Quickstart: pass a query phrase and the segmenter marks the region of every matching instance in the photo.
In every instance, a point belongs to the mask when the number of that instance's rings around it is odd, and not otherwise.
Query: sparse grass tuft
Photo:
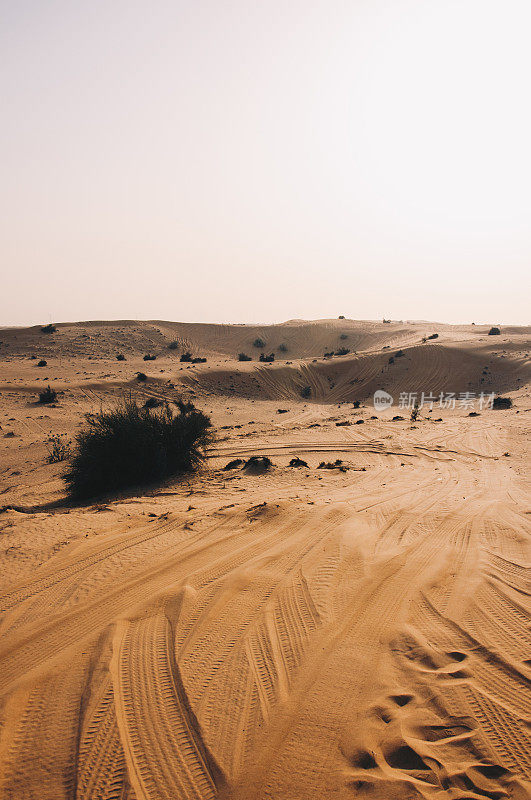
[[[87,418],[88,426],[77,435],[75,451],[69,468],[63,477],[71,496],[77,498],[87,498],[133,486],[144,485],[196,468],[202,462],[205,447],[212,439],[210,418],[189,404],[179,404],[178,414],[167,404],[157,413],[138,406],[132,399],[124,401],[112,410],[100,412]]]
[[[46,444],[48,451],[47,461],[49,464],[62,462],[68,459],[70,455],[71,441],[63,438],[63,435],[57,434],[49,437]]]
[[[265,341],[259,337],[257,337],[253,342],[253,346],[260,349],[265,347]]]

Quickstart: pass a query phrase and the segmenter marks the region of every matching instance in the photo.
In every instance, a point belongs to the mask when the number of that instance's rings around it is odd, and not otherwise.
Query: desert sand
[[[502,327],[500,336],[487,336],[489,326],[364,322],[338,319],[267,326],[211,325],[127,321],[62,324],[50,335],[39,327],[0,330],[0,560],[0,798],[14,800],[160,800],[230,798],[235,800],[410,799],[527,798],[531,787],[529,577],[530,516],[527,447],[531,404],[531,328]],[[137,398],[191,399],[212,418],[217,436],[200,473],[78,506],[66,504],[61,465],[45,462],[49,435],[75,436],[87,413],[105,407],[126,392]],[[501,393],[514,401],[509,411],[470,406],[424,408],[415,424],[396,404],[401,392]],[[274,466],[260,475],[226,463],[254,455],[270,457]],[[392,408],[376,413],[371,395],[382,387],[396,399]],[[36,404],[36,393],[49,383],[60,393],[52,407]],[[258,364],[257,336],[276,357],[274,364]],[[195,365],[179,363],[179,354],[188,349],[208,362]],[[323,353],[343,346],[351,352],[324,360]],[[240,350],[254,357],[252,362],[237,362]],[[134,379],[138,370],[149,375],[144,385]],[[338,461],[335,469],[318,469],[319,463]],[[296,456],[309,466],[289,467]]]

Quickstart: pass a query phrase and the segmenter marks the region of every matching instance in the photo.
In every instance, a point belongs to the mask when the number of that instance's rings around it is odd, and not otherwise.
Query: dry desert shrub
[[[38,402],[41,404],[48,404],[54,402],[57,397],[57,392],[48,385],[43,391],[39,393],[39,398]]]
[[[77,498],[87,498],[133,486],[145,485],[184,472],[191,471],[199,465],[204,457],[204,448],[212,439],[210,418],[190,404],[179,403],[176,411],[167,404],[158,411],[140,407],[134,400],[128,398],[112,409],[87,417],[87,427],[78,433],[72,458],[64,477],[70,496]]]

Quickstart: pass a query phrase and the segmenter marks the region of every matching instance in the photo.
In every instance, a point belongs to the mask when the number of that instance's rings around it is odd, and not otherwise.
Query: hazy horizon
[[[32,322],[0,324],[0,330],[4,329],[34,327],[50,322],[60,325],[75,325],[79,323],[104,322],[112,323],[127,322],[164,322],[188,325],[239,325],[243,327],[254,327],[280,325],[298,322],[324,322],[339,319],[338,315],[334,317],[291,317],[289,319],[267,320],[244,320],[225,322],[213,319],[196,320],[192,319],[172,319],[168,317],[110,317],[106,318],[98,317],[88,317],[84,319],[57,319],[50,316]],[[453,325],[457,327],[463,325],[473,325],[478,328],[496,324],[508,327],[524,328],[531,327],[531,323],[521,322],[500,322],[500,320],[448,322],[440,319],[385,319],[393,325]],[[384,318],[368,317],[351,317],[343,315],[346,322],[366,322],[375,323],[382,322]]]
[[[531,64],[529,37],[531,7],[524,1],[355,0],[351,4],[290,0],[263,5],[172,2],[66,3],[23,0],[15,5],[2,4],[0,83],[3,97],[1,218],[2,326],[100,319],[151,319],[197,322],[267,324],[294,319],[334,318],[428,320],[459,324],[528,324],[531,241],[531,110],[526,100]]]

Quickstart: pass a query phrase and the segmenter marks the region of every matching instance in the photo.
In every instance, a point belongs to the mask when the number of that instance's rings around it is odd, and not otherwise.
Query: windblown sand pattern
[[[507,329],[498,337],[486,337],[484,328],[340,321],[266,327],[181,325],[170,323],[93,323],[59,326],[57,334],[44,338],[38,329],[2,330],[1,427],[2,438],[0,540],[0,797],[12,800],[207,800],[289,800],[371,798],[444,800],[528,797],[531,786],[529,576],[530,509],[526,444],[531,406],[528,328]],[[190,397],[212,417],[219,434],[204,471],[194,477],[81,507],[52,506],[62,496],[61,465],[45,465],[45,441],[50,432],[74,434],[83,414],[116,397],[125,387],[140,399]],[[399,391],[496,391],[511,395],[515,408],[468,417],[468,409],[426,411],[415,426],[395,407],[375,418],[370,395],[381,385],[397,397]],[[223,468],[230,459],[267,454],[275,466],[260,476]],[[286,342],[287,352],[271,366],[258,365],[251,341],[258,335],[267,340],[266,353]],[[35,391],[48,381],[64,391],[55,409],[34,405]],[[174,339],[209,361],[188,369],[166,345]],[[322,355],[343,333],[353,354],[324,361]],[[320,462],[340,459],[347,471],[317,469]],[[244,349],[256,359],[238,364],[235,356]],[[295,455],[307,461],[308,468],[287,466]],[[36,369],[32,354],[49,360],[46,368]],[[133,378],[138,369],[149,374],[142,387]],[[149,350],[159,357],[147,366],[141,356]],[[299,387],[311,386],[311,399],[302,400]],[[405,354],[390,365],[389,357],[400,346]],[[436,330],[440,339],[423,344],[422,338]],[[118,348],[128,361],[115,362]]]

